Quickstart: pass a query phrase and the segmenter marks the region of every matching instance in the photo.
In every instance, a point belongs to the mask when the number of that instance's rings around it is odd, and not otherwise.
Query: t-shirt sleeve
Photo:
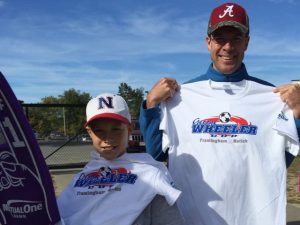
[[[297,156],[299,152],[299,139],[295,122],[292,111],[289,109],[287,105],[286,104],[278,115],[274,127],[273,125],[273,129],[277,130],[280,134],[284,135],[287,137],[286,146],[286,151],[294,155],[295,156]]]
[[[171,143],[170,142],[169,136],[168,119],[167,106],[166,102],[162,102],[160,106],[161,110],[161,120],[160,124],[159,129],[162,130],[162,151],[165,152],[166,152]]]
[[[177,189],[174,187],[174,183],[170,180],[170,178],[165,175],[161,170],[158,170],[155,180],[155,186],[157,190],[158,194],[164,196],[169,205],[173,205],[181,194],[181,191]]]
[[[79,206],[78,201],[78,199],[74,193],[75,190],[73,186],[77,179],[79,175],[79,173],[73,177],[71,181],[66,187],[60,194],[57,199],[57,203],[60,214],[62,219],[72,216],[77,213],[78,207],[80,207],[81,203]],[[72,207],[69,206],[72,205]]]

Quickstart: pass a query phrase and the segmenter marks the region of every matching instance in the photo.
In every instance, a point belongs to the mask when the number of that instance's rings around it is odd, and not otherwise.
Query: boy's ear
[[[128,132],[130,135],[133,129],[133,125],[134,127],[133,123],[132,123],[128,125]]]
[[[90,126],[87,125],[85,128],[88,134],[91,135],[91,131],[92,131]]]

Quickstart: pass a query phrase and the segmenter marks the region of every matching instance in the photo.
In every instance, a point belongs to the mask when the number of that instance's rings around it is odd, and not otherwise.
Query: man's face
[[[112,160],[120,156],[125,153],[128,143],[128,137],[130,130],[129,126],[117,120],[105,118],[101,119],[97,119],[91,122],[92,123],[86,127],[87,131],[92,139],[93,145],[96,151],[104,158],[108,160]]]
[[[208,49],[210,53],[214,69],[215,69],[221,73],[226,74],[230,74],[234,72],[239,69],[242,63],[244,56],[244,52],[246,51],[249,41],[249,37],[242,33],[239,29],[232,27],[228,26],[224,26],[214,31],[212,35],[206,37],[206,41]]]

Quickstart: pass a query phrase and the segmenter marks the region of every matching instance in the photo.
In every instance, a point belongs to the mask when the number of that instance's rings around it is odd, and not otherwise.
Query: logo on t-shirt
[[[283,111],[281,111],[280,114],[279,113],[277,118],[280,119],[285,120],[283,121],[288,121],[288,119],[285,115]]]
[[[253,125],[245,119],[241,117],[232,115],[228,112],[223,112],[218,116],[214,116],[207,118],[203,119],[197,118],[193,121],[192,128],[192,133],[207,133],[211,135],[213,137],[221,136],[222,137],[236,137],[241,134],[252,135],[256,135],[257,133],[258,127],[254,125]]]
[[[112,187],[116,184],[121,183],[134,184],[136,181],[138,177],[136,174],[132,174],[130,171],[125,168],[122,167],[118,168],[111,168],[107,166],[105,167],[100,167],[99,169],[92,171],[88,173],[81,173],[79,177],[75,183],[74,187],[82,187],[95,188],[93,187],[104,188],[106,187],[110,188]]]

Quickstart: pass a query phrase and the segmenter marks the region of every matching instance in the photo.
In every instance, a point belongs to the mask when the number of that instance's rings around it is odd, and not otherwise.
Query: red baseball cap
[[[231,26],[239,29],[242,33],[249,34],[249,19],[245,9],[239,5],[235,3],[226,3],[219,6],[214,9],[213,10],[211,14],[208,26],[207,34],[209,35],[219,28],[225,26]]]

